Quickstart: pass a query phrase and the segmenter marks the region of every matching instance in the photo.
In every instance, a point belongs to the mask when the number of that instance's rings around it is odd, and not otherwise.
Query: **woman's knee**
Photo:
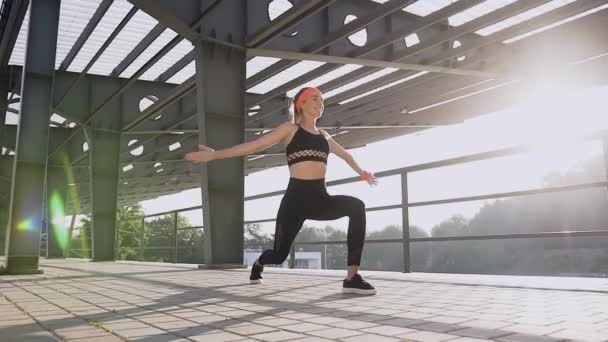
[[[353,214],[357,215],[358,214],[365,213],[366,207],[364,202],[358,198],[354,197],[352,197],[351,202],[351,207]]]

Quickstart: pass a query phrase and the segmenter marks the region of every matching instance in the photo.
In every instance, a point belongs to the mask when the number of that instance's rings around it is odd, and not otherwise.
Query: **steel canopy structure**
[[[7,267],[13,273],[37,270],[39,232],[49,227],[49,256],[60,256],[60,242],[54,240],[51,198],[57,192],[64,214],[92,213],[94,260],[113,260],[117,207],[201,186],[205,232],[205,264],[239,263],[242,259],[243,177],[250,173],[286,164],[280,145],[242,159],[224,160],[201,166],[184,161],[183,156],[202,142],[218,149],[252,140],[288,119],[289,98],[302,86],[318,86],[326,95],[326,110],[318,125],[325,128],[347,149],[438,126],[453,124],[516,104],[539,84],[558,83],[571,88],[606,84],[608,77],[608,1],[604,0],[256,0],[3,0],[0,14],[0,49],[2,104],[0,111],[0,227],[7,227]]]

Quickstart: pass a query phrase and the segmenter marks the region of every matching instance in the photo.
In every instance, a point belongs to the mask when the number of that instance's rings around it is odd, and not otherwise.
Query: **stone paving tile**
[[[42,334],[31,338],[57,340],[48,331],[84,342],[119,338],[108,333],[145,341],[287,340],[318,341],[326,340],[359,341],[390,338],[418,341],[478,341],[486,339],[500,341],[555,341],[569,339],[596,341],[608,340],[608,295],[596,291],[608,292],[608,283],[601,279],[430,274],[406,274],[386,272],[365,272],[366,277],[382,290],[377,296],[363,297],[341,295],[339,283],[344,273],[335,271],[269,269],[264,275],[269,281],[263,286],[247,285],[248,270],[194,270],[196,266],[146,263],[92,263],[69,260],[43,260],[40,265],[47,270],[44,276],[0,277],[0,336],[11,331],[21,341],[28,330]],[[26,316],[15,304],[27,311]]]
[[[430,317],[424,320],[428,321],[440,323],[451,324],[457,324],[472,320],[470,318],[466,318],[449,316],[433,316],[435,317]]]
[[[382,326],[377,326],[369,328],[362,329],[358,329],[364,332],[382,335],[389,336],[395,336],[408,333],[415,331],[415,329],[405,328],[387,325],[380,325]]]
[[[331,323],[329,325],[334,327],[352,329],[356,329],[356,330],[373,327],[379,325],[377,324],[378,323],[353,320],[349,320],[345,322]]]
[[[348,320],[341,318],[327,316],[324,316],[320,317],[316,317],[302,320],[310,323],[323,324],[327,324],[343,322],[347,322]]]
[[[430,322],[432,323],[426,323],[418,325],[413,325],[412,328],[414,329],[428,331],[440,332],[440,333],[452,331],[457,330],[461,328],[461,326],[449,324]]]
[[[319,324],[309,323],[300,323],[291,325],[285,325],[281,326],[281,329],[301,333],[318,330],[327,329],[328,327],[329,326]]]
[[[396,314],[392,315],[392,316],[400,318],[405,318],[415,320],[423,320],[432,317],[437,316],[433,314],[420,313],[414,312],[402,312],[404,313]]]
[[[360,332],[342,328],[330,328],[326,329],[313,331],[308,332],[308,334],[325,338],[334,339],[341,339],[357,335],[361,335],[364,334]]]
[[[487,329],[502,329],[506,327],[514,325],[513,323],[504,322],[500,321],[478,320],[471,320],[469,321],[464,322],[460,325],[464,326],[480,328]]]
[[[506,327],[500,329],[502,330],[509,331],[520,333],[535,335],[547,335],[564,329],[557,327],[542,326],[534,325],[521,324],[517,324]]]
[[[271,327],[266,326],[259,324],[244,323],[225,328],[224,330],[234,333],[242,335],[251,335],[270,332],[277,331],[278,329]]]
[[[106,334],[108,335],[104,335],[96,337],[90,337],[79,339],[71,339],[68,341],[73,342],[119,342],[124,341],[118,337],[115,336],[110,334]],[[176,342],[179,340],[172,339],[174,340],[167,340],[172,342]],[[146,339],[146,342],[150,341],[151,342],[153,341],[151,340]]]
[[[147,336],[131,338],[130,341],[136,341],[155,342],[188,342],[188,340],[174,336],[174,335],[167,334],[165,335]],[[87,341],[83,341],[81,342],[85,342]]]
[[[62,338],[67,339],[79,339],[97,337],[108,335],[106,331],[92,327],[87,328],[79,329],[64,329],[54,330],[54,333]]]
[[[550,337],[566,339],[570,339],[578,341],[593,342],[604,341],[608,341],[608,336],[606,333],[583,331],[570,329],[566,329],[553,333],[547,335]]]
[[[137,337],[148,336],[161,335],[167,332],[157,328],[151,327],[145,327],[147,328],[124,329],[114,330],[113,333],[125,338],[133,338]]]
[[[243,336],[237,335],[232,333],[226,332],[219,330],[214,330],[212,331],[193,336],[187,337],[191,340],[201,342],[214,342],[235,341],[243,340]]]
[[[450,333],[455,335],[459,335],[465,337],[469,337],[487,339],[491,339],[503,336],[512,334],[512,332],[488,329],[478,328],[466,328],[464,329],[451,331]]]
[[[249,336],[249,337],[260,340],[269,342],[282,341],[290,340],[306,336],[301,334],[285,331],[278,331],[276,332],[264,333],[256,335]]]
[[[18,326],[6,328],[2,328],[2,341],[14,341],[18,342],[25,341],[37,342],[48,341],[61,341],[49,332],[38,326],[25,325],[23,326]]]
[[[516,334],[509,335],[497,338],[496,341],[507,342],[555,342],[562,341],[565,339],[543,336],[537,336],[533,335],[516,333]]]
[[[391,319],[377,322],[379,324],[383,324],[396,326],[403,327],[410,327],[414,325],[420,324],[424,324],[426,322],[425,321],[409,319],[405,318],[393,318],[395,319]]]
[[[199,325],[199,323],[189,321],[185,320],[179,320],[181,321],[163,322],[151,324],[154,326],[164,330],[173,330],[186,328],[195,327]]]
[[[305,338],[300,338],[292,340],[289,340],[289,342],[330,342],[334,340],[331,340],[318,337],[303,337]]]
[[[351,316],[348,320],[353,320],[370,322],[374,322],[384,320],[388,319],[386,318],[388,317],[384,315],[364,314],[366,315]]]
[[[439,342],[451,340],[458,338],[459,336],[441,333],[426,331],[414,331],[416,332],[407,333],[402,335],[398,335],[397,337],[410,340],[424,342]]]
[[[341,341],[348,342],[367,342],[371,341],[378,342],[397,342],[402,341],[401,339],[384,336],[371,334],[363,334],[365,335],[360,335],[341,339]]]

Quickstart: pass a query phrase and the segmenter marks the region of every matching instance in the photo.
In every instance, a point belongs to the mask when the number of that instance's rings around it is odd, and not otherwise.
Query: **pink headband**
[[[307,99],[313,95],[321,95],[321,93],[317,88],[311,87],[312,88],[308,88],[300,95],[295,104],[295,107],[297,111],[301,111],[301,107],[303,102]]]

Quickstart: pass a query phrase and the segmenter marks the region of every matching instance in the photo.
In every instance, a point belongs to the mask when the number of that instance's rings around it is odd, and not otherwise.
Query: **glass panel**
[[[430,242],[416,243],[428,253],[413,254],[415,264],[424,266],[415,270],[421,272],[467,273],[482,274],[529,275],[558,276],[590,276],[605,277],[608,273],[608,237],[586,237],[584,238],[572,238],[562,239],[558,238],[469,241]]]
[[[144,249],[144,261],[153,262],[157,262],[172,263],[174,260],[174,248],[150,247]]]
[[[119,251],[118,252],[116,258],[119,260],[123,260],[140,261],[141,257],[141,248],[137,247],[138,248],[122,247],[117,250]]]
[[[168,247],[173,248],[175,244],[174,225],[174,218],[173,214],[168,214],[159,216],[147,217],[145,220],[145,237],[144,242],[146,248],[151,247]]]
[[[125,247],[134,248],[138,248],[141,246],[142,220],[138,218],[139,219],[117,221],[118,229],[118,247],[121,248]]]
[[[202,227],[203,225],[202,209],[193,209],[195,210],[184,211],[178,213],[178,229],[182,228],[193,227]]]
[[[400,241],[399,243],[366,243],[362,257],[361,267],[366,270],[389,271],[394,271],[401,272],[404,270],[403,263],[403,245]]]
[[[436,237],[443,236],[452,236],[510,234],[573,231],[605,230],[608,225],[608,194],[604,187],[592,189],[507,198],[498,200],[431,206],[410,209],[410,221],[416,231]],[[426,272],[472,273],[538,275],[587,275],[606,274],[608,256],[607,237],[577,238],[559,238],[465,241],[453,241],[426,243],[413,242],[413,246],[419,247],[418,252],[413,248],[412,258],[417,271]],[[472,210],[465,212],[463,208]],[[473,207],[464,207],[465,204]]]
[[[203,239],[204,232],[202,227],[196,229],[182,229],[178,230],[178,244],[177,263],[202,263]]]
[[[272,219],[276,217],[283,195],[279,195],[281,196],[276,196],[252,200],[245,201],[244,205],[245,207],[245,215],[246,221],[250,221],[268,219]]]
[[[608,194],[605,188],[589,189],[556,193],[514,197],[496,200],[478,201],[410,208],[410,225],[424,231],[433,236],[452,236],[525,233],[561,231],[592,230],[605,230],[608,225]]]

